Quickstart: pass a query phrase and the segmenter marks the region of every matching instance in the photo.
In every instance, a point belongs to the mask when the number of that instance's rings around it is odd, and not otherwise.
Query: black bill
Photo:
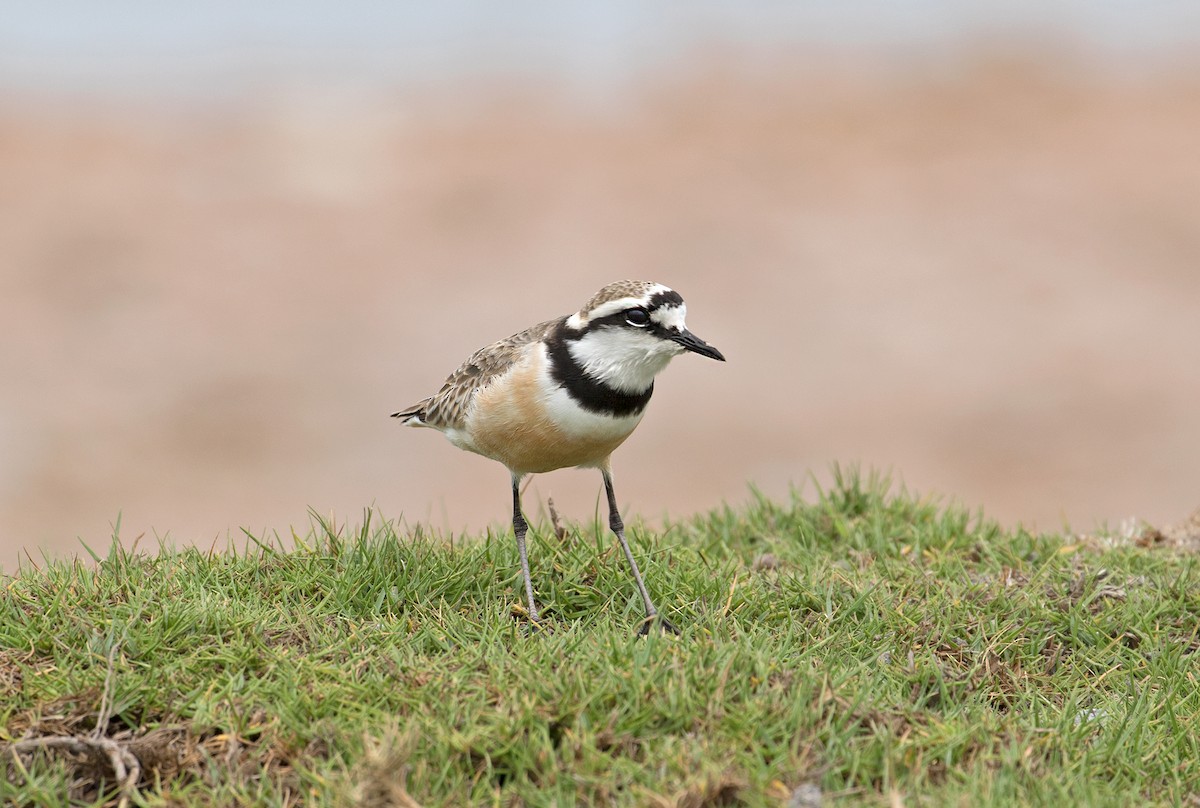
[[[682,346],[687,350],[720,361],[725,361],[725,358],[720,351],[689,331],[685,330],[678,333],[671,334],[670,338]]]

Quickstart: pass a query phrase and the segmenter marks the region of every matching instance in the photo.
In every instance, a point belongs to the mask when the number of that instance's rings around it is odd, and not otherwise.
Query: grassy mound
[[[450,542],[367,520],[357,531],[319,523],[288,552],[259,540],[244,554],[165,550],[153,558],[115,548],[96,566],[59,562],[0,580],[0,799],[20,805],[437,804],[817,805],[822,804],[1178,804],[1200,795],[1200,692],[1195,677],[1200,593],[1191,553],[1004,531],[980,517],[888,490],[887,482],[848,474],[812,502],[755,500],[745,508],[720,510],[653,533],[633,528],[633,542],[652,593],[682,635],[634,639],[641,608],[618,546],[601,525],[538,530],[531,547],[534,582],[550,627],[531,635],[519,617],[520,575],[512,537],[499,534]]]

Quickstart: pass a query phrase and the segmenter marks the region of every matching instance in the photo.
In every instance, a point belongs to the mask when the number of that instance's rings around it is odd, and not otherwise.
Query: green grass
[[[1002,529],[979,516],[888,489],[886,482],[845,473],[831,490],[781,504],[757,496],[745,508],[717,510],[653,533],[634,527],[633,545],[662,611],[683,634],[635,639],[641,607],[617,544],[599,524],[571,527],[563,542],[542,524],[531,547],[534,584],[551,629],[530,635],[512,611],[522,601],[515,545],[505,534],[447,541],[368,517],[359,529],[319,523],[288,552],[258,538],[242,553],[165,549],[154,557],[114,548],[96,564],[54,562],[0,581],[0,743],[44,736],[93,734],[99,712],[112,716],[98,732],[131,748],[144,768],[132,804],[562,805],[587,804],[782,805],[796,787],[819,788],[826,805],[1116,805],[1185,803],[1200,794],[1200,697],[1196,660],[1200,592],[1193,558],[1160,549],[1102,545]],[[21,805],[116,804],[119,795],[103,756],[9,752],[0,763],[0,803]]]

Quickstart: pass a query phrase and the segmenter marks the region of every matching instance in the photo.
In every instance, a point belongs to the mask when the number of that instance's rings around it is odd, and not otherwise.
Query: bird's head
[[[565,320],[565,333],[572,356],[586,374],[616,389],[631,393],[643,392],[652,384],[654,376],[675,356],[688,351],[724,362],[722,353],[688,330],[685,323],[686,305],[679,293],[661,284],[645,281],[620,281],[605,286],[576,313]]]

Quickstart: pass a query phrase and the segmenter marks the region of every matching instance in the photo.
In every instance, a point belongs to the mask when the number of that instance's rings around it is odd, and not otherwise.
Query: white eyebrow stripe
[[[627,297],[603,303],[587,314],[588,319],[598,319],[623,311],[627,309],[646,305],[650,298],[638,297]]]

